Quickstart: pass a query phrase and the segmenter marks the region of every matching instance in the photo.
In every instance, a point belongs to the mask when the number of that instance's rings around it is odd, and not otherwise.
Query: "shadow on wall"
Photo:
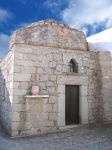
[[[2,72],[0,68],[0,119],[1,125],[5,128],[6,132],[8,132],[9,135],[11,132],[11,119],[12,105],[11,107],[12,100],[12,96],[9,95],[11,95],[10,91],[11,93],[11,88],[9,92],[7,88],[8,83],[8,81],[6,85],[6,81]]]

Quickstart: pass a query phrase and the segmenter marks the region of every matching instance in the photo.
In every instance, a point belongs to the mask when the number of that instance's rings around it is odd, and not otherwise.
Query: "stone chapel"
[[[55,132],[78,126],[85,125],[110,122],[108,123],[112,123],[112,53],[107,51],[103,52],[100,49],[96,50],[89,45],[83,32],[73,29],[68,26],[53,20],[47,20],[43,21],[37,22],[15,31],[11,38],[9,46],[9,50],[7,54],[0,63],[0,119],[2,124],[6,130],[12,137],[41,134],[44,133]],[[39,86],[39,95],[31,95],[31,87],[35,85]]]

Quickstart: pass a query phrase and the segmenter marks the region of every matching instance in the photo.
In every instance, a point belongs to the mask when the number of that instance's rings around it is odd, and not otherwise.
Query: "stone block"
[[[32,126],[31,125],[29,122],[24,122],[20,121],[22,122],[12,122],[12,130],[15,131],[22,130],[26,130],[31,129]]]
[[[40,88],[40,94],[45,95],[49,95],[49,94],[48,90],[45,89],[41,90]]]
[[[33,67],[31,66],[36,66],[36,63],[32,61],[28,60],[15,60],[14,63],[14,65],[21,66],[28,66]]]
[[[36,64],[39,68],[39,66],[42,67],[48,67],[48,62],[47,57],[43,55],[39,55],[38,60],[37,58],[38,62]]]
[[[54,103],[52,104],[57,103],[57,96],[50,96],[49,99],[49,103]]]
[[[33,54],[25,54],[23,55],[23,59],[26,60],[36,61],[37,60],[37,56],[32,53]]]
[[[57,94],[57,88],[53,86],[51,87],[47,87],[47,89],[49,93],[50,96],[53,96]]]
[[[87,96],[88,94],[88,87],[86,86],[81,86],[80,89],[80,95],[83,96]]]
[[[62,70],[62,72],[69,72],[70,71],[70,67],[67,65],[63,65]],[[60,69],[60,71],[61,71],[61,70]]]
[[[16,73],[20,73],[21,71],[21,66],[19,66],[15,65],[14,68],[14,72]]]
[[[12,115],[12,121],[17,122],[21,121],[20,120],[20,112],[13,112]]]
[[[52,112],[52,111],[53,107],[52,109],[52,104],[46,104],[45,108],[45,112]]]
[[[27,93],[27,88],[26,90],[24,89],[14,89],[13,92],[14,95],[17,96],[25,96]]]
[[[44,69],[44,74],[47,74],[52,75],[53,73],[54,68],[52,67],[53,68],[47,67],[45,68]]]
[[[24,126],[25,129],[28,130],[32,128],[32,126],[30,122],[25,121]]]
[[[20,88],[20,82],[14,82],[13,85],[14,89],[16,89]]]
[[[20,70],[21,68],[21,73],[24,74],[24,73],[27,74],[28,72],[28,74],[32,73],[36,73],[36,67],[33,67],[29,66],[31,67],[27,66],[21,66]]]
[[[48,75],[40,75],[40,81],[48,81]]]
[[[54,122],[52,121],[46,121],[45,124],[46,126],[50,127],[54,126]]]
[[[11,136],[14,137],[19,135],[19,132],[16,130],[12,130],[11,132]]]
[[[46,81],[46,86],[50,87],[51,85],[53,87],[54,86],[54,82],[50,81]]]
[[[53,60],[60,61],[62,60],[62,54],[53,54]]]
[[[17,95],[16,97],[14,94],[13,100],[13,104],[25,104],[26,103],[26,99],[22,96],[24,95],[20,96]]]
[[[59,75],[63,73],[62,72],[55,69],[54,68],[54,73],[55,75]]]
[[[56,70],[62,72],[63,68],[63,66],[61,65],[57,65]]]
[[[29,53],[32,54],[32,50],[31,47],[24,45],[15,45],[16,53],[27,53],[25,54]]]
[[[21,89],[26,89],[27,90],[29,86],[28,82],[19,82],[20,88]]]
[[[22,74],[18,73],[14,73],[14,81],[21,81],[25,82],[26,81],[30,81],[31,77],[31,74],[24,74],[26,73]]]
[[[39,85],[40,89],[45,89],[45,82],[44,81],[42,82],[38,82],[38,87]]]
[[[31,80],[32,82],[36,82],[36,74],[31,74]]]
[[[57,120],[57,113],[49,113],[49,120]]]
[[[26,112],[22,111],[24,112],[20,112],[19,117],[20,115],[20,121],[26,121]]]
[[[51,61],[50,63],[49,61],[49,67],[56,67],[56,62],[55,61]]]
[[[65,94],[65,85],[58,85],[58,94]]]
[[[53,55],[51,54],[47,54],[47,59],[48,61],[52,61],[53,59]]]
[[[35,73],[39,74],[37,73],[41,74],[44,74],[44,69],[39,67],[37,67],[37,72]]]
[[[57,114],[58,110],[58,105],[57,104],[53,104],[53,112],[56,112]]]
[[[15,58],[18,59],[23,59],[23,55],[25,55],[23,53],[15,52]]]
[[[12,130],[15,131],[13,130],[18,131],[19,126],[19,122],[15,122],[15,120],[12,124]]]
[[[56,81],[57,77],[56,75],[49,75],[49,80],[52,81]]]
[[[43,119],[44,118],[46,120],[48,120],[48,113],[44,113]]]
[[[25,111],[25,104],[14,104],[12,110],[13,108],[13,112],[16,112],[14,111],[18,112],[23,111],[21,112]]]

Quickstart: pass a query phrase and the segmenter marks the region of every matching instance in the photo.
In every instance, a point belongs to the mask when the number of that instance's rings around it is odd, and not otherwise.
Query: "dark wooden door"
[[[75,85],[66,85],[65,88],[65,95],[66,93],[65,98],[65,119],[66,125],[80,124],[79,123],[79,86]]]

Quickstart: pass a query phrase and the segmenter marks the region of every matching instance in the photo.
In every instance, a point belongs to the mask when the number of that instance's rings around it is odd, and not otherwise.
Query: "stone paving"
[[[0,132],[0,150],[112,150],[112,124],[105,124],[107,125],[102,125],[87,127],[81,127],[70,129],[66,131],[58,133],[49,134],[41,135],[30,137],[19,138],[13,139],[9,138],[3,131],[2,129]]]

